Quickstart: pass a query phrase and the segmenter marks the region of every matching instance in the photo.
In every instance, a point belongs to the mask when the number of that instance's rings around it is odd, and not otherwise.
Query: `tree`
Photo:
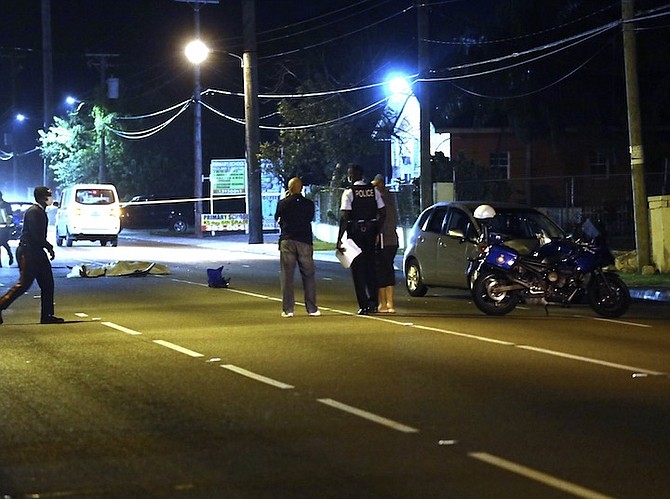
[[[82,111],[70,114],[67,118],[55,117],[53,125],[46,132],[40,132],[40,139],[42,155],[47,158],[57,183],[62,187],[76,183],[97,182],[99,172],[101,135],[105,133],[105,152],[107,181],[115,184],[122,198],[128,198],[139,193],[150,194],[159,193],[163,194],[186,195],[192,182],[191,170],[183,168],[183,164],[169,156],[162,142],[136,144],[138,143],[124,141],[109,131],[108,127],[114,118],[113,114],[107,113],[100,107],[94,106],[89,114]]]
[[[98,178],[100,161],[100,150],[103,134],[105,134],[105,151],[107,174],[112,183],[123,171],[125,159],[123,143],[105,130],[113,118],[113,114],[107,114],[100,106],[94,106],[89,114],[80,111],[70,114],[66,119],[55,117],[54,122],[46,132],[40,131],[40,140],[42,155],[48,160],[50,168],[54,171],[54,178],[59,185],[64,186],[76,183],[96,182]]]
[[[350,114],[358,108],[354,99],[346,99],[340,92],[318,97],[285,99],[280,102],[278,110],[283,126],[296,128],[281,130],[276,141],[261,144],[260,154],[262,159],[268,160],[274,173],[286,183],[292,176],[300,176],[306,184],[327,184],[346,173],[346,165],[374,155],[378,144],[370,137],[375,120],[370,118],[355,118],[329,123]],[[337,82],[322,73],[318,73],[297,87],[296,93],[310,93],[338,88]]]

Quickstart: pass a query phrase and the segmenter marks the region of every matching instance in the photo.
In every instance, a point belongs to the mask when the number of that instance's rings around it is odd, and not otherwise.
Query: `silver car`
[[[407,290],[411,296],[424,296],[429,287],[445,287],[468,288],[467,270],[469,257],[475,257],[479,251],[476,243],[481,233],[480,223],[473,217],[473,211],[484,202],[472,201],[461,201],[457,202],[440,202],[426,209],[418,217],[410,231],[403,259],[403,269]],[[496,215],[492,222],[492,231],[502,236],[506,244],[525,254],[538,247],[540,235],[551,238],[565,237],[564,231],[543,213],[531,207],[519,204],[488,202],[496,209]]]

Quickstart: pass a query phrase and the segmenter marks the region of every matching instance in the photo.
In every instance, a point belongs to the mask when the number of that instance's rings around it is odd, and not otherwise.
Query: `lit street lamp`
[[[202,181],[202,134],[201,101],[200,64],[205,61],[209,53],[209,49],[201,40],[197,39],[189,43],[185,49],[185,56],[194,64],[194,92],[193,94],[194,106],[194,197],[196,198],[194,210],[195,221],[196,223],[195,232],[196,236],[202,236],[202,227],[201,223],[202,207],[201,200],[203,196]]]

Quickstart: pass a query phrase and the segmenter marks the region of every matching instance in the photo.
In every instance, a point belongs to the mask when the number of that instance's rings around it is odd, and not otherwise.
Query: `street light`
[[[185,54],[189,61],[193,63],[194,67],[194,91],[193,95],[194,107],[194,194],[195,199],[194,214],[196,225],[195,234],[198,238],[202,236],[202,226],[201,221],[202,209],[201,200],[203,196],[202,181],[202,132],[201,101],[200,64],[205,61],[210,51],[206,44],[200,40],[196,39],[188,44],[185,49]]]

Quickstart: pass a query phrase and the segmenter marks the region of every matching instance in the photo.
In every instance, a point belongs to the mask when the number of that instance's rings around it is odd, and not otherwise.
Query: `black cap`
[[[35,188],[34,193],[34,197],[37,202],[43,201],[52,196],[52,192],[51,189],[45,186],[39,186]]]

